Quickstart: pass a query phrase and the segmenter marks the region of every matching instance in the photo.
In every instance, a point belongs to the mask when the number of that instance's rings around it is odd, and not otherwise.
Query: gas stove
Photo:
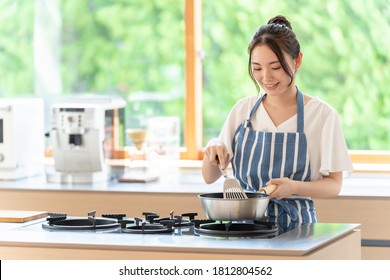
[[[349,252],[351,248],[347,246],[353,241],[357,248],[354,254],[360,252],[360,232],[354,230],[359,225],[341,224],[299,224],[286,230],[282,225],[277,225],[264,221],[220,221],[202,220],[196,216],[175,215],[172,210],[168,215],[159,215],[149,212],[145,212],[139,217],[129,217],[123,214],[105,214],[96,216],[96,212],[92,211],[86,216],[68,216],[60,213],[51,214],[47,217],[27,222],[21,225],[13,223],[1,231],[0,242],[5,250],[0,250],[0,257],[21,256],[25,258],[44,258],[67,259],[75,257],[82,259],[198,259],[219,259],[232,258],[255,259],[271,259],[276,256],[303,258],[307,255],[311,258],[316,257],[319,248],[324,248],[344,246],[342,252]],[[339,248],[332,258],[340,258]],[[322,258],[325,253],[318,253]],[[349,253],[343,256],[348,258]],[[71,250],[76,250],[74,254]]]
[[[65,214],[61,213],[50,213],[42,225],[43,230],[53,231],[100,232],[106,232],[128,234],[162,234],[203,236],[226,237],[273,238],[279,234],[279,228],[275,223],[264,221],[217,221],[206,219],[197,219],[197,213],[192,212],[184,213],[176,216],[173,210],[165,217],[161,217],[157,213],[151,212],[143,212],[141,217],[126,218],[126,214],[102,214],[101,217],[96,217],[96,211],[89,211],[87,217],[69,217]]]

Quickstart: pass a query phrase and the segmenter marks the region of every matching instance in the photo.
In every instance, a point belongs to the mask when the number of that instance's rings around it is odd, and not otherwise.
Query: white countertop
[[[198,236],[190,234],[186,234],[184,228],[182,233],[168,234],[138,234],[112,233],[93,233],[85,231],[77,232],[61,231],[57,232],[44,230],[41,226],[45,219],[41,219],[21,224],[0,223],[0,246],[15,246],[51,248],[62,248],[85,249],[91,248],[98,249],[115,249],[137,251],[147,250],[162,251],[166,250],[182,252],[196,252],[225,251],[231,253],[260,254],[302,256],[352,231],[360,225],[355,224],[326,224],[320,223],[316,224],[300,225],[295,229],[271,239],[251,238],[214,237]]]

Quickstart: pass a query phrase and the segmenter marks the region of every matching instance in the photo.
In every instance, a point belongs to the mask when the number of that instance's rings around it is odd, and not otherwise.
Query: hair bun
[[[272,24],[281,25],[290,29],[291,31],[292,29],[291,23],[287,20],[287,18],[281,15],[278,15],[272,18],[268,21],[268,24]]]

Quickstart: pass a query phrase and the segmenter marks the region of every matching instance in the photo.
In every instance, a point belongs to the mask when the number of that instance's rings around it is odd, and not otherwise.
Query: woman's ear
[[[295,60],[295,69],[297,70],[300,66],[302,62],[303,53],[301,51],[298,55],[298,56]]]

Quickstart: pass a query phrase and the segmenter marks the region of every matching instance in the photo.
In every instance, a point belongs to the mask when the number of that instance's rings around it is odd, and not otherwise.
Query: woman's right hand
[[[223,170],[223,169],[228,168],[227,167],[229,163],[229,156],[227,148],[225,144],[220,139],[216,138],[210,140],[205,149],[205,154],[208,158],[210,162],[213,166],[218,166],[219,164],[219,168]]]
[[[225,169],[228,165],[229,161],[229,157],[227,147],[220,139],[216,138],[211,140],[210,140],[206,147],[204,151],[205,153],[202,165],[202,171],[203,177],[206,183],[210,184],[214,182],[220,178],[221,174],[221,169]]]

